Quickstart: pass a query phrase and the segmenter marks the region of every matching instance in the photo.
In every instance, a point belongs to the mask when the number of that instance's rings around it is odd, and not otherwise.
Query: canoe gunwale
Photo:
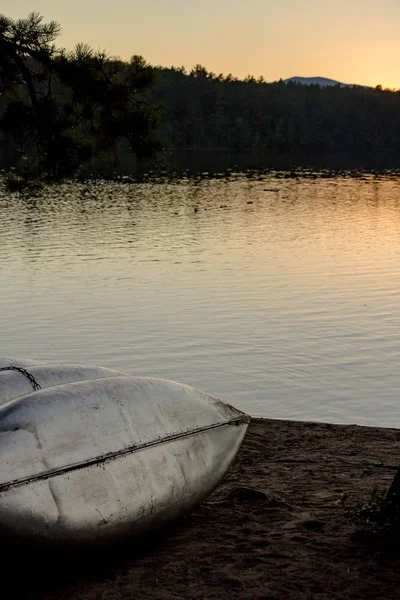
[[[86,468],[90,466],[102,464],[118,457],[134,453],[150,447],[161,445],[169,442],[189,437],[207,431],[227,426],[238,426],[242,424],[248,425],[251,419],[247,414],[242,413],[237,417],[229,420],[195,428],[182,432],[171,434],[165,437],[133,445],[95,457],[86,460],[41,472],[31,476],[19,478],[0,485],[0,493],[4,492],[12,488],[22,486],[38,480],[46,480],[55,476]]]

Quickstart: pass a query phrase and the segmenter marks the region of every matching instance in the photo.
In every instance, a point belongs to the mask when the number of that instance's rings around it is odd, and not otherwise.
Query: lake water
[[[87,362],[121,369],[130,373],[174,379],[198,387],[256,416],[400,427],[400,179],[395,175],[330,176],[326,173],[287,179],[284,173],[272,172],[266,175],[232,174],[228,177],[183,179],[179,181],[130,184],[103,183],[62,185],[29,199],[0,193],[0,354],[51,361]]]

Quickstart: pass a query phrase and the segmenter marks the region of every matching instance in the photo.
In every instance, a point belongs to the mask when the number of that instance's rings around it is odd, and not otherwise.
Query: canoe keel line
[[[27,477],[12,481],[6,484],[0,485],[0,494],[5,491],[11,488],[30,483],[37,480],[45,480],[55,476],[67,473],[95,465],[99,465],[103,463],[119,457],[152,447],[158,446],[172,441],[181,439],[217,428],[229,426],[237,426],[243,423],[249,424],[250,418],[246,416],[228,422],[218,423],[207,426],[194,429],[186,432],[174,434],[165,437],[154,441],[136,445],[115,452],[111,452],[93,459],[70,465],[63,467],[42,472],[31,477]]]

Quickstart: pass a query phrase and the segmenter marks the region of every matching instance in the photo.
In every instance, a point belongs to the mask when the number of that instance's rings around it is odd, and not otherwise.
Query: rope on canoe
[[[0,371],[3,371],[10,370],[19,372],[25,376],[31,382],[32,386],[35,391],[40,390],[41,388],[40,384],[35,380],[34,376],[25,369],[21,367],[15,366],[8,366],[0,368]]]

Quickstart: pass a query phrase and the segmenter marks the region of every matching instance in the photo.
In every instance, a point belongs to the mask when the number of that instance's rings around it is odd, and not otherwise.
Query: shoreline
[[[280,422],[284,422],[288,424],[294,424],[323,425],[345,427],[351,427],[366,428],[374,430],[387,430],[396,431],[400,432],[400,427],[392,427],[381,425],[372,425],[355,423],[339,422],[323,421],[319,421],[296,419],[291,419],[275,417],[271,418],[267,417],[255,416],[253,417],[249,415],[252,423],[255,422],[272,422],[276,421]]]
[[[376,485],[380,491],[387,490],[400,464],[400,430],[393,428],[253,418],[236,461],[224,480],[207,500],[189,515],[162,532],[149,534],[140,540],[134,538],[116,548],[73,556],[39,555],[22,567],[27,570],[23,582],[8,580],[8,569],[4,565],[5,585],[12,585],[15,597],[52,600],[119,600],[125,598],[165,600],[179,598],[329,600],[364,599],[394,600],[400,596],[400,553],[356,532],[352,512]]]

